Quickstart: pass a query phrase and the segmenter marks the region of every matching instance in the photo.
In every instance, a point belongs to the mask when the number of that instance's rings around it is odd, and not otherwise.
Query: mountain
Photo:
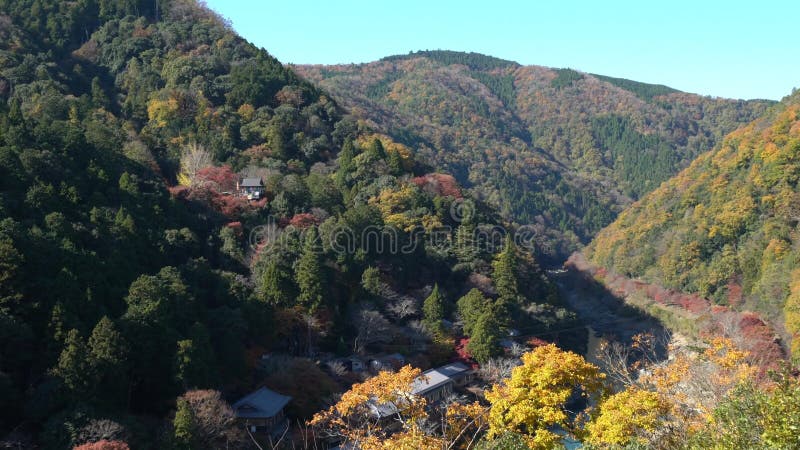
[[[770,109],[760,118],[726,136],[714,149],[701,155],[687,168],[623,212],[614,223],[599,233],[586,251],[593,263],[623,275],[635,277],[670,288],[706,297],[716,303],[737,309],[757,311],[781,330],[784,338],[791,341],[793,358],[800,357],[800,320],[797,313],[800,302],[800,266],[797,225],[800,220],[800,194],[798,190],[800,171],[800,93],[795,92]]]
[[[419,148],[420,157],[451,172],[476,195],[499,209],[506,219],[533,226],[538,238],[541,253],[556,263],[614,219],[623,207],[650,191],[716,143],[722,136],[763,113],[772,102],[719,99],[688,94],[663,86],[582,73],[573,70],[528,66],[479,54],[442,51],[422,51],[361,65],[292,66],[304,77],[324,89],[360,119],[405,144]]]
[[[287,413],[292,419],[305,420],[349,381],[336,371],[323,372],[315,358],[402,351],[423,368],[455,357],[455,334],[442,324],[454,322],[459,298],[467,297],[481,346],[469,346],[478,360],[498,354],[500,333],[512,327],[545,337],[555,329],[580,329],[528,251],[495,232],[503,225],[493,210],[469,195],[444,169],[419,163],[415,147],[398,143],[355,120],[329,96],[232,31],[225,21],[196,1],[100,0],[96,1],[0,0],[0,447],[62,449],[103,441],[124,441],[102,448],[240,448],[250,445],[216,390],[229,401],[266,384],[295,398]],[[243,177],[253,183],[256,199],[237,194]]]

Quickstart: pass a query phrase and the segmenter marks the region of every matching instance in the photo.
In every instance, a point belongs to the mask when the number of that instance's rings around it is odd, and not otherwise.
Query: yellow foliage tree
[[[589,396],[601,391],[605,375],[595,366],[576,353],[561,350],[553,344],[536,348],[522,356],[523,364],[513,369],[511,376],[505,383],[495,385],[484,394],[490,403],[488,439],[492,439],[508,432],[522,433],[531,449],[550,449],[557,446],[564,437],[552,431],[553,427],[560,427],[567,431],[575,431],[576,426],[564,407],[567,402],[577,391],[583,396]]]
[[[597,447],[612,446],[625,446],[631,444],[646,445],[649,440],[646,436],[657,430],[664,423],[664,417],[670,410],[669,404],[660,394],[631,386],[625,390],[613,395],[602,402],[599,407],[599,413],[592,422],[587,424],[585,442]]]

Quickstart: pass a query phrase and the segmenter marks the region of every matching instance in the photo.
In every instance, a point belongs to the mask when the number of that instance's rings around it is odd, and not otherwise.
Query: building
[[[246,197],[251,200],[255,199],[256,200],[261,198],[264,193],[264,188],[263,179],[256,177],[244,178],[237,182],[237,191],[241,196]]]
[[[260,432],[265,433],[273,433],[274,430],[279,429],[283,430],[289,424],[285,419],[284,410],[285,406],[291,401],[291,397],[282,395],[265,387],[263,387],[246,396],[241,399],[232,405],[235,416],[240,423],[249,428],[252,433]]]
[[[412,393],[416,395],[424,397],[429,403],[437,402],[452,394],[455,387],[460,387],[465,385],[472,381],[474,373],[469,367],[461,363],[455,362],[435,369],[431,369],[425,372],[415,380],[412,386]]]
[[[406,364],[405,358],[402,354],[396,353],[380,356],[371,359],[369,364],[371,369],[375,372],[386,371],[396,371]]]

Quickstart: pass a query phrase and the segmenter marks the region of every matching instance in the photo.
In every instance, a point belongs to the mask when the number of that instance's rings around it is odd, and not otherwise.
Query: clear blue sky
[[[673,1],[535,0],[520,1],[380,0],[208,0],[206,4],[233,22],[234,30],[286,63],[356,63],[373,61],[388,55],[407,53],[412,50],[441,49],[479,52],[527,64],[574,68],[582,71],[668,85],[688,92],[735,98],[762,98],[779,99],[800,85],[800,1],[678,0]]]

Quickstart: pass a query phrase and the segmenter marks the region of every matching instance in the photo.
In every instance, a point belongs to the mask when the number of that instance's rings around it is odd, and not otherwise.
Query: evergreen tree
[[[175,378],[179,385],[185,390],[197,388],[205,388],[211,385],[212,374],[214,370],[213,353],[209,336],[205,326],[198,322],[193,325],[190,331],[190,339],[185,339],[177,342],[177,349],[175,365]]]
[[[298,286],[299,290],[298,302],[307,307],[312,313],[323,304],[323,291],[324,279],[321,259],[322,249],[317,231],[315,227],[310,227],[306,234],[302,253],[295,266],[295,280]]]
[[[501,354],[502,350],[499,345],[500,335],[500,327],[493,311],[490,308],[479,317],[472,331],[467,349],[470,353],[478,362],[483,363],[492,358]]]
[[[88,342],[89,357],[94,383],[93,388],[98,394],[98,400],[121,404],[125,396],[127,360],[127,347],[121,334],[112,320],[104,316],[94,328]]]
[[[398,151],[395,150],[388,152],[388,158],[387,163],[389,167],[391,174],[397,176],[402,175],[403,171],[402,157]]]
[[[109,104],[109,101],[101,85],[100,81],[98,77],[93,77],[91,84],[91,91],[92,103],[95,108],[107,108]]]
[[[291,286],[289,286],[289,275],[279,261],[273,259],[267,263],[266,267],[261,275],[259,284],[261,297],[269,304],[278,305],[288,305],[291,300],[290,291],[291,293]]]
[[[435,329],[441,328],[441,322],[444,318],[445,314],[445,297],[440,291],[438,284],[435,284],[431,294],[424,300],[423,309],[424,319],[427,324]]]
[[[196,428],[194,416],[188,401],[183,398],[178,398],[177,403],[177,407],[173,423],[173,441],[176,450],[191,450],[195,448],[195,440]]]
[[[509,300],[513,300],[517,298],[519,294],[517,275],[518,259],[515,246],[510,236],[507,235],[504,250],[497,254],[492,264],[493,270],[493,281],[497,292],[500,297]]]
[[[374,138],[367,148],[367,153],[370,160],[385,159],[387,155],[385,150],[379,138]]]
[[[471,335],[474,327],[481,315],[487,308],[489,300],[477,289],[473,288],[465,295],[457,301],[457,307],[462,320],[464,333],[469,336]]]
[[[65,386],[77,397],[85,395],[89,389],[91,380],[90,379],[89,353],[85,343],[76,329],[72,329],[68,333],[60,356],[56,367],[54,368],[53,373],[63,380]]]
[[[379,296],[381,289],[380,272],[378,268],[370,266],[366,268],[362,274],[361,287],[368,293],[374,296]]]

